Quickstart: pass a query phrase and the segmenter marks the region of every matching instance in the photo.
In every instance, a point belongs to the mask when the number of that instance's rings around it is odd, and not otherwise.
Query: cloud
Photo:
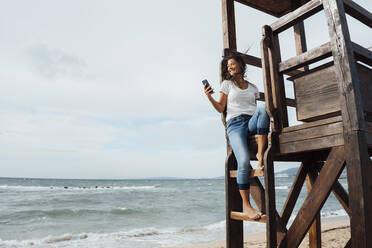
[[[48,79],[65,78],[77,78],[84,77],[86,64],[84,60],[75,55],[57,48],[50,48],[47,44],[37,43],[39,44],[34,44],[27,47],[25,52],[33,71],[44,77]]]

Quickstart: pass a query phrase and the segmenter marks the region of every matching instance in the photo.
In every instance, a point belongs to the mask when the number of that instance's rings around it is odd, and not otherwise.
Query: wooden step
[[[264,170],[258,170],[254,169],[252,170],[251,171],[250,178],[261,176],[264,176]],[[232,178],[236,178],[237,176],[237,170],[230,170],[230,177]]]
[[[248,217],[248,215],[244,213],[240,212],[231,211],[230,214],[231,219],[238,220],[242,220],[255,222],[266,223],[266,215],[263,215],[260,219],[256,220],[254,220]]]

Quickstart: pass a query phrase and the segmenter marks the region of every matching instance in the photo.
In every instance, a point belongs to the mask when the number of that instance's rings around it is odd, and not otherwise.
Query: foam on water
[[[178,228],[138,228],[126,231],[122,231],[109,233],[85,233],[75,234],[67,233],[62,235],[50,236],[38,239],[16,240],[4,240],[0,239],[0,248],[23,248],[34,247],[51,248],[74,247],[89,248],[102,247],[102,246],[111,248],[122,247],[128,248],[131,247],[157,247],[179,245],[195,241],[195,236],[199,237],[199,242],[201,241],[200,237],[204,236],[207,237],[216,231],[225,229],[225,221],[220,221],[218,222],[198,227]],[[208,238],[204,241],[207,242]]]
[[[156,189],[156,185],[146,186],[101,186],[85,187],[63,186],[27,186],[15,185],[17,186],[9,185],[0,185],[0,189],[7,190],[28,191],[40,191],[61,190],[80,190],[78,191],[87,190],[101,191],[104,190],[122,190],[127,191],[146,190],[151,190]]]

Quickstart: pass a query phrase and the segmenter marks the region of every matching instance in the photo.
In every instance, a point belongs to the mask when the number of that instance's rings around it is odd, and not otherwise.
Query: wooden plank
[[[360,61],[365,63],[371,66],[372,66],[372,51],[368,49],[361,46],[360,45],[353,42],[352,43],[352,47],[355,54],[355,58]]]
[[[293,81],[298,78],[304,76],[305,76],[309,74],[323,69],[334,65],[333,61],[329,61],[331,62],[328,62],[319,66],[312,68],[307,71],[303,72],[300,73],[295,75],[295,76],[288,77],[287,80],[292,81]]]
[[[288,231],[286,239],[286,245],[283,241],[280,245],[280,247],[287,245],[286,247],[298,247],[317,214],[322,207],[330,193],[332,186],[334,182],[338,178],[344,167],[345,163],[344,155],[345,155],[343,146],[339,147],[336,147],[332,149],[321,171],[310,192],[306,198],[294,221]]]
[[[342,117],[340,116],[335,116],[337,117],[333,117],[326,119],[320,120],[302,124],[284,128],[282,132],[284,133],[291,132],[295,131],[312,127],[325,125],[333,123],[342,121]]]
[[[237,52],[243,59],[246,64],[254,66],[260,68],[262,67],[261,60],[260,58],[250,55],[238,52]]]
[[[231,215],[231,219],[238,220],[256,222],[262,223],[266,223],[266,216],[264,215],[259,219],[258,220],[254,220],[250,218],[249,218],[247,214],[243,212],[240,212],[232,211],[230,217]]]
[[[280,153],[282,154],[286,154],[302,152],[315,151],[323,149],[327,149],[331,147],[339,146],[344,144],[344,141],[343,134],[336,134],[338,135],[333,135],[315,138],[313,139],[303,140],[286,143],[281,143],[280,141]]]
[[[236,36],[235,17],[234,4],[234,0],[222,0],[222,16],[223,36],[223,42],[224,48],[228,48],[236,51],[237,48],[236,43]]]
[[[311,139],[322,137],[326,136],[339,134],[342,135],[343,133],[343,126],[342,122],[337,122],[335,123],[331,123],[326,125],[307,128],[308,129],[302,129],[297,131],[291,132],[281,133],[283,134],[279,135],[279,139],[281,144],[285,143]]]
[[[260,176],[264,176],[264,172],[263,170],[259,170],[253,169],[252,171],[251,169],[250,178],[252,178]],[[237,170],[231,170],[230,173],[230,177],[232,178],[236,178],[237,176]]]
[[[307,51],[306,37],[305,33],[305,29],[303,21],[300,22],[293,26],[294,32],[294,34],[296,50],[296,55],[299,55]],[[301,6],[301,5],[300,1],[297,1],[293,3],[295,4],[294,9],[295,9]],[[299,68],[299,70],[304,71],[308,71],[308,66],[303,66],[305,67]]]
[[[296,177],[289,192],[288,196],[282,209],[281,214],[280,214],[283,225],[286,226],[289,220],[294,208],[306,177],[307,171],[307,166],[306,168],[302,162],[297,172]]]
[[[276,17],[279,17],[290,11],[290,1],[281,1],[279,2],[275,0],[263,0],[259,1],[255,0],[235,0],[235,1],[240,3],[268,14],[272,15]]]
[[[317,215],[316,213],[315,219],[308,232],[309,232],[309,248],[320,248],[321,246],[321,228],[320,211],[318,211]],[[318,175],[316,168],[312,167],[311,168],[311,163],[310,161],[308,167],[310,167],[308,173],[306,177],[307,186],[307,190],[308,194],[310,193],[312,189]]]
[[[331,51],[331,47],[329,42],[327,42],[319,47],[312,49],[297,56],[289,59],[279,64],[279,71],[282,72],[293,70],[316,62],[328,57],[332,55]]]
[[[372,193],[370,189],[372,186],[371,179],[372,173],[370,168],[371,164],[368,153],[368,148],[365,133],[360,131],[365,129],[361,88],[352,45],[346,19],[344,8],[343,1],[339,0],[323,0],[324,7],[332,45],[332,50],[340,94],[340,103],[344,126],[344,138],[345,142],[346,159],[348,175],[349,204],[352,214],[350,223],[351,229],[351,235],[352,247],[365,248],[372,247],[372,214],[370,210],[372,207]]]
[[[271,25],[272,31],[275,33],[279,33],[285,30],[303,20],[315,14],[323,9],[322,0],[312,0],[294,11],[291,12],[280,18],[275,22]]]
[[[297,107],[296,109],[297,119],[301,121],[310,121],[322,119],[340,115],[340,105],[338,87],[334,65],[314,72],[298,78],[294,80],[295,95]]]
[[[372,13],[362,7],[353,1],[349,0],[343,0],[344,4],[345,12],[356,19],[360,21],[371,28],[372,28]]]

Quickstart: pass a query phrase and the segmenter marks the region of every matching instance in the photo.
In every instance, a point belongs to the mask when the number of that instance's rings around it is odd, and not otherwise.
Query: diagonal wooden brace
[[[314,220],[317,214],[324,204],[330,193],[333,185],[341,173],[345,165],[345,155],[343,146],[342,146],[332,148],[332,149],[319,175],[314,184],[312,189],[309,193],[297,215],[294,221],[289,229],[285,240],[280,243],[279,247],[298,247],[303,239]]]

